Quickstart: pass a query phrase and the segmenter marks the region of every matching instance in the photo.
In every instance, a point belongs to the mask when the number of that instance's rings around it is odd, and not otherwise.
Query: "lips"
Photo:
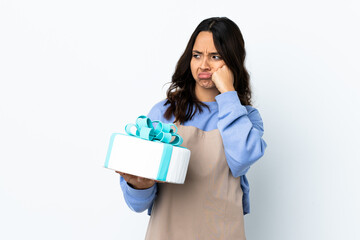
[[[211,73],[207,72],[201,72],[203,73],[199,73],[198,76],[199,79],[210,79],[212,75]]]

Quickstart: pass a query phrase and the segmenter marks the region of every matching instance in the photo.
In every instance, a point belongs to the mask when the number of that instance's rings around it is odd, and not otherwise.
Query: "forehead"
[[[199,33],[195,41],[193,48],[193,50],[196,50],[202,52],[215,52],[217,51],[214,44],[213,39],[213,35],[211,32],[203,31]]]

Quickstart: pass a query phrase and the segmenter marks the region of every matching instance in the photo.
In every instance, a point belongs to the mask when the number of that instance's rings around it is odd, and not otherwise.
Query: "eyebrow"
[[[217,52],[212,52],[208,54],[212,55],[219,55],[219,53]],[[204,54],[202,52],[195,50],[193,50],[193,53]]]

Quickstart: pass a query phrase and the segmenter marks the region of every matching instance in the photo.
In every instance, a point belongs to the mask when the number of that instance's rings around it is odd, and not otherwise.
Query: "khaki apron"
[[[230,171],[226,159],[221,135],[218,129],[210,131],[204,131],[192,126],[184,126],[176,123],[179,135],[183,137],[183,142],[182,146],[188,148],[191,152],[191,156],[185,183],[180,185],[176,184],[158,183],[158,192],[152,210],[146,235],[146,240],[173,240],[177,239],[186,240],[244,240],[245,238],[242,199],[243,194],[240,183],[240,177],[234,178]]]

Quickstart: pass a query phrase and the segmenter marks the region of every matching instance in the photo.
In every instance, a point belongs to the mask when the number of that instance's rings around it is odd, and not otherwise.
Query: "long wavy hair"
[[[232,21],[225,17],[214,17],[203,20],[197,27],[191,36],[186,48],[184,52],[177,63],[172,79],[171,84],[167,91],[167,100],[164,105],[170,104],[164,114],[165,119],[170,119],[174,114],[175,118],[174,122],[178,121],[183,123],[193,118],[197,111],[202,112],[202,107],[209,107],[197,99],[195,92],[195,87],[196,83],[191,72],[190,65],[194,43],[199,33],[203,31],[207,31],[212,33],[215,47],[218,52],[226,64],[232,72],[234,76],[234,87],[238,95],[242,105],[251,105],[251,95],[250,78],[244,64],[246,54],[245,49],[245,44],[239,27]]]

